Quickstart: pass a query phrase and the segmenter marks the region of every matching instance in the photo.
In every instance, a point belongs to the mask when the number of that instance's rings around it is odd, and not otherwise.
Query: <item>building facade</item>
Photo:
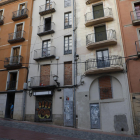
[[[24,94],[23,86],[26,86],[27,79],[28,67],[29,57],[30,45],[32,26],[31,28],[32,16],[32,9],[33,1],[31,0],[25,0],[21,1],[15,0],[3,0],[1,1],[0,2],[0,61],[1,59],[0,68],[0,84],[1,82],[0,91],[0,117],[10,118],[10,104],[12,103],[14,106],[13,119],[22,120],[23,116],[24,109],[23,109],[24,102],[24,98],[25,92]]]
[[[119,15],[120,24],[122,36],[122,39],[124,48],[124,52],[126,59],[127,68],[129,87],[132,104],[133,116],[133,120],[134,124],[135,134],[140,134],[140,92],[140,85],[139,87],[140,81],[140,75],[139,71],[140,63],[139,55],[140,49],[140,9],[140,0],[129,0],[131,1],[126,0],[124,1],[116,1]]]
[[[77,0],[76,3],[76,18],[77,28],[76,32],[77,40],[77,54],[79,55],[79,59],[77,61],[77,81],[78,87],[76,91],[76,110],[77,116],[78,128],[98,130],[109,132],[133,134],[133,125],[131,109],[130,98],[126,69],[124,55],[124,51],[121,37],[120,22],[119,24],[118,12],[116,4],[116,0],[87,0],[83,1]]]
[[[72,78],[73,74],[73,50],[72,46],[73,42],[73,5],[72,0],[63,0],[59,1],[55,0],[54,1],[46,0],[35,0],[33,7],[33,13],[32,20],[33,18],[32,27],[33,27],[31,41],[30,60],[28,81],[30,90],[28,95],[26,97],[26,104],[25,119],[30,121],[43,122],[49,122],[53,124],[69,126],[73,126],[73,82]]]

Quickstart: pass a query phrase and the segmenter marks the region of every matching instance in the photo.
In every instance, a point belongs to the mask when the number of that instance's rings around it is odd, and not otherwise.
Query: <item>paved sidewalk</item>
[[[109,133],[102,132],[96,131],[81,130],[72,128],[68,128],[59,126],[54,126],[40,123],[28,122],[19,121],[9,120],[0,119],[0,140],[83,140],[81,139],[86,140],[140,140],[140,138],[136,138],[128,135],[124,135]]]

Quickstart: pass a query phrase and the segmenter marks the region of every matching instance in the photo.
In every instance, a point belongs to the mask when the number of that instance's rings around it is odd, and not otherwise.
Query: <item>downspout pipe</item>
[[[76,54],[75,47],[75,2],[74,4],[75,0],[73,0],[73,60],[74,64],[73,69],[73,75],[74,89],[73,95],[74,97],[73,96],[74,102],[74,117],[73,115],[74,121],[74,128],[76,128],[76,101],[75,88],[75,58]]]

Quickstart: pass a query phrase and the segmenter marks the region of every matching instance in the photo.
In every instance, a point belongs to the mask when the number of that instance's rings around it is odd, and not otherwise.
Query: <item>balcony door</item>
[[[17,72],[10,72],[9,75],[9,79],[7,85],[7,89],[10,90],[15,90],[16,88],[17,74]]]
[[[22,36],[23,23],[19,24],[17,24],[16,27],[15,35],[16,39],[21,38],[22,38],[23,34]]]
[[[3,10],[0,10],[0,20],[3,20]]]
[[[44,31],[48,31],[51,30],[51,18],[46,18],[45,21]]]
[[[10,59],[12,64],[18,64],[20,61],[19,55],[20,49],[20,47],[15,47],[17,48],[13,48],[13,53],[11,59]]]
[[[18,8],[20,8],[19,11],[19,15],[24,15],[25,13],[25,3],[19,5],[21,6]]]
[[[98,5],[94,6],[93,7],[93,19],[95,19],[99,18],[104,17],[104,15],[103,4]]]
[[[51,41],[49,40],[45,41],[43,41],[42,52],[42,57],[45,57],[50,56],[50,51]]]
[[[102,26],[97,27],[93,28],[95,29],[95,42],[104,41],[102,40],[107,40],[107,36],[106,31],[107,33],[106,28],[106,26],[104,25]]]
[[[51,0],[46,0],[46,8],[45,9],[47,10],[52,9],[52,4]]]
[[[103,50],[101,51],[97,51],[96,56],[97,54],[96,58],[97,56],[96,60],[97,58],[97,68],[99,68],[110,67],[110,63],[108,50]]]
[[[137,20],[138,19],[140,19],[140,3],[138,3],[134,4],[134,5],[136,13]]]

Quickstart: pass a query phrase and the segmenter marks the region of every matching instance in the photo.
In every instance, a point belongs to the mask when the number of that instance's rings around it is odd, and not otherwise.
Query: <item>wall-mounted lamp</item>
[[[58,76],[56,75],[54,75],[53,78],[59,88],[60,84],[58,81]]]

